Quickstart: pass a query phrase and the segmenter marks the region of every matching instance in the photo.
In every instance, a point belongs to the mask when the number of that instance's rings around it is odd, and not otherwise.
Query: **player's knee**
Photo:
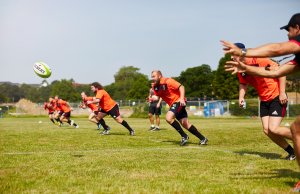
[[[297,116],[295,121],[291,124],[291,131],[293,135],[298,134],[300,134],[300,116]]]

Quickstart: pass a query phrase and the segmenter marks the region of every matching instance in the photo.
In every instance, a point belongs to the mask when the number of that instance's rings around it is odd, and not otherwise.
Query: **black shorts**
[[[157,102],[152,102],[151,104],[150,102],[149,110],[149,114],[150,112],[153,116],[154,114],[157,115],[161,115],[161,105],[158,109],[157,106]]]
[[[261,101],[260,106],[260,117],[268,116],[277,117],[284,117],[286,112],[286,108],[287,106],[286,104],[282,105],[279,100],[279,96],[278,96],[271,101]]]
[[[189,117],[188,116],[188,115],[186,111],[185,106],[181,106],[180,103],[180,102],[174,102],[176,103],[172,104],[169,110],[170,111],[174,113],[177,120],[181,120],[181,119]]]
[[[64,116],[66,118],[70,118],[71,114],[71,112],[63,112],[61,116]]]
[[[118,118],[116,117],[120,116],[119,108],[117,104],[110,110],[108,111],[107,112],[102,109],[99,111],[103,113],[108,114],[114,118]]]

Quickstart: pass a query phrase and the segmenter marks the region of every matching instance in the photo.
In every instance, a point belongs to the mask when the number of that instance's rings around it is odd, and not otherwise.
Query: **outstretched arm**
[[[300,51],[300,46],[293,42],[289,41],[286,41],[288,42],[266,44],[255,48],[248,48],[244,56],[249,57],[273,57],[291,54],[299,53]],[[237,56],[241,56],[243,55],[242,50],[232,43],[224,40],[221,40],[222,46],[223,44],[223,49],[225,54],[229,54]]]
[[[234,74],[238,72],[245,72],[250,75],[254,75],[258,76],[274,78],[278,78],[286,75],[299,70],[299,65],[292,64],[291,62],[288,62],[283,65],[282,65],[276,70],[267,70],[263,67],[261,67],[249,66],[238,60],[236,61],[230,61],[226,62],[225,69],[225,71],[233,72],[231,73]]]

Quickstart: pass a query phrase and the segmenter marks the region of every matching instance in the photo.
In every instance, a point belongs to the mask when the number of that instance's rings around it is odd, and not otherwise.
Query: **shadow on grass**
[[[245,155],[253,155],[268,159],[276,160],[281,159],[281,157],[280,159],[281,155],[276,153],[266,153],[262,152],[248,151],[235,151],[237,152],[233,152],[242,156]]]
[[[300,175],[300,172],[288,169],[274,169],[269,172],[265,172],[249,173],[236,173],[232,174],[232,179],[254,179],[256,180],[260,179],[264,179],[283,178],[288,178],[299,179]],[[290,185],[288,186],[292,187],[294,186],[296,182],[286,181],[285,180],[285,184]]]

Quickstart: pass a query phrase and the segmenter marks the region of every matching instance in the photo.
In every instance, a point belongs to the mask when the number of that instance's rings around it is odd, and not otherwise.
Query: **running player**
[[[185,145],[188,141],[189,137],[183,130],[180,125],[180,124],[186,129],[194,135],[200,139],[199,145],[207,145],[208,139],[201,134],[194,125],[189,123],[188,116],[185,107],[186,107],[185,92],[184,86],[179,83],[175,80],[171,78],[164,78],[160,70],[152,71],[151,76],[153,83],[152,87],[155,94],[163,99],[170,107],[170,108],[166,115],[166,121],[173,127],[177,130],[180,135],[181,135],[182,139],[180,143],[181,146]]]
[[[122,119],[120,114],[118,105],[117,104],[104,89],[102,85],[97,82],[95,82],[91,84],[91,90],[97,95],[91,100],[86,102],[87,105],[92,104],[98,104],[101,109],[97,115],[97,120],[101,120],[102,119],[107,115],[111,115],[114,119],[114,120],[122,125],[126,128],[128,129],[130,135],[133,136],[135,135],[135,131],[130,127],[126,121]],[[109,129],[104,126],[103,125],[104,130],[102,134],[104,135],[109,134]]]
[[[82,100],[82,104],[81,102],[80,108],[81,108],[85,109],[86,107],[90,108],[91,112],[92,111],[90,115],[89,116],[89,120],[97,125],[98,129],[102,128],[101,127],[101,125],[102,125],[107,127],[104,127],[110,129],[110,127],[106,125],[105,121],[103,120],[105,119],[101,119],[99,122],[96,117],[96,116],[99,112],[99,107],[95,104],[87,104],[87,101],[92,101],[93,99],[93,97],[89,97],[84,93],[86,92],[82,92],[81,94]]]
[[[263,127],[264,133],[275,143],[282,148],[288,153],[287,160],[294,160],[295,158],[294,150],[291,146],[284,138],[292,139],[292,135],[290,129],[284,127],[280,127],[280,123],[285,115],[287,102],[287,96],[285,92],[286,81],[286,77],[284,76],[280,78],[266,78],[255,76],[248,75],[245,73],[238,73],[239,83],[240,81],[239,92],[239,104],[242,108],[245,102],[244,99],[247,89],[248,85],[252,85],[256,90],[260,98],[260,115]],[[276,69],[279,65],[275,62],[268,58],[255,58],[232,56],[232,60],[239,60],[243,62],[248,65],[256,66],[261,67],[272,69]],[[235,45],[242,49],[245,48],[245,45],[241,43],[235,43]]]
[[[74,128],[79,128],[79,126],[74,122],[75,121],[70,119],[71,115],[72,108],[71,107],[68,102],[61,99],[57,99],[56,101],[56,105],[60,112],[62,112],[61,116],[60,117],[60,121],[62,122],[66,122],[70,125],[76,127]]]
[[[155,95],[153,90],[151,87],[149,91],[149,97],[148,95],[147,99],[149,103],[149,110],[148,114],[151,126],[150,126],[149,130],[155,131],[161,129],[159,128],[160,122],[160,118],[162,106],[161,107],[162,98],[159,98],[161,97]],[[154,125],[154,116],[152,115],[155,115],[155,120],[156,125]]]
[[[45,102],[44,105],[44,110],[48,110],[48,115],[50,120],[53,124],[57,124],[55,122],[55,117],[54,112],[55,114],[55,107],[54,109],[55,104],[53,98],[50,97],[48,102]]]

